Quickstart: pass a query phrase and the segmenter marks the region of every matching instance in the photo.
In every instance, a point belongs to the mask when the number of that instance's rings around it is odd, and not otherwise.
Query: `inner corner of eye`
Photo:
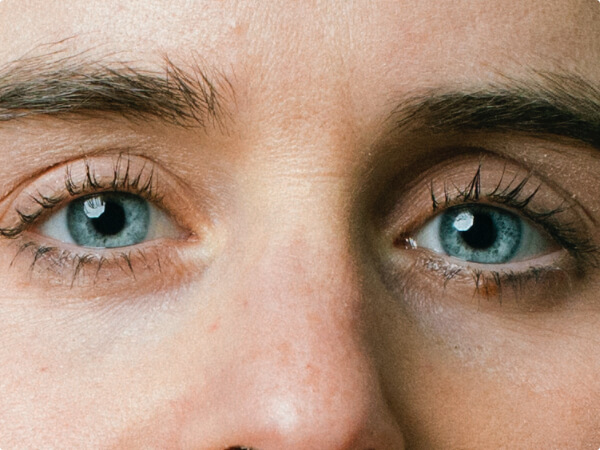
[[[393,247],[394,247],[398,249],[413,249],[417,248],[417,244],[414,238],[409,236],[403,235],[402,235],[395,237],[395,238],[393,242]]]

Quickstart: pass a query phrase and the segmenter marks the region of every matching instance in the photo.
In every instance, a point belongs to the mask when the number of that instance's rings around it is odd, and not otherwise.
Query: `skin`
[[[529,76],[532,70],[576,73],[597,87],[600,82],[600,4],[590,0],[481,2],[477,0],[376,2],[265,2],[259,6],[234,1],[80,2],[5,0],[0,3],[0,63],[12,61],[42,45],[56,41],[66,56],[86,52],[159,70],[165,54],[181,66],[197,61],[228,78],[232,86],[221,85],[227,118],[205,130],[167,125],[156,119],[132,121],[116,116],[71,120],[41,116],[0,126],[0,217],[5,217],[17,192],[49,169],[83,157],[114,159],[121,149],[151,160],[163,171],[165,207],[180,238],[144,244],[165,257],[160,267],[134,262],[135,276],[113,264],[99,272],[86,268],[71,287],[68,269],[50,275],[44,265],[30,271],[26,254],[15,258],[15,242],[3,238],[0,248],[0,448],[182,448],[225,449],[235,445],[262,449],[541,448],[599,448],[600,440],[599,269],[528,283],[518,297],[505,288],[504,302],[475,295],[471,279],[452,281],[443,289],[443,275],[419,265],[427,250],[400,250],[391,244],[398,232],[431,217],[429,179],[441,186],[447,177],[465,185],[472,178],[479,157],[456,159],[446,148],[483,148],[496,156],[483,166],[493,181],[508,160],[515,171],[535,166],[549,204],[574,197],[587,212],[587,231],[591,240],[599,242],[600,200],[598,151],[579,141],[508,133],[471,133],[436,136],[390,134],[387,120],[396,101],[412,91],[443,86],[473,86]],[[433,163],[435,153],[449,154],[450,167]],[[426,182],[402,182],[412,170]],[[553,246],[542,258],[554,259],[559,252]]]

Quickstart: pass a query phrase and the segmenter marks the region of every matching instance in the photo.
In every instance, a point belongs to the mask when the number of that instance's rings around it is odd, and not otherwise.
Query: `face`
[[[258,6],[236,1],[76,2],[5,0],[0,3],[0,359],[0,447],[38,447],[334,449],[554,447],[597,448],[600,442],[600,297],[600,152],[600,5],[594,0],[457,2],[269,2]]]

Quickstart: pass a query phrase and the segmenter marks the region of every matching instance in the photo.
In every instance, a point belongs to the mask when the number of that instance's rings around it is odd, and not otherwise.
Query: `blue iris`
[[[126,193],[118,193],[114,192],[80,198],[70,203],[67,209],[67,227],[72,238],[75,243],[82,246],[103,248],[122,247],[137,244],[145,239],[148,233],[150,222],[150,208],[148,202],[138,196]]]
[[[519,251],[523,236],[523,222],[519,217],[505,210],[481,205],[467,205],[451,208],[442,214],[439,227],[439,237],[443,250],[450,256],[469,261],[488,264],[500,264],[510,261]]]

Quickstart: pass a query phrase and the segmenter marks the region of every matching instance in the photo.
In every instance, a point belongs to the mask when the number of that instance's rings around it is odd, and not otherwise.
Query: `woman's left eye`
[[[511,212],[501,208],[480,204],[467,204],[449,208],[431,220],[417,232],[413,239],[418,247],[427,248],[435,252],[453,257],[464,261],[485,264],[502,264],[530,259],[547,253],[556,246],[553,241],[526,220]]]
[[[53,215],[38,227],[39,233],[62,242],[92,248],[112,248],[132,246],[144,241],[160,238],[178,238],[179,231],[177,227],[165,213],[140,196],[123,192],[107,192],[87,196],[74,200]]]

